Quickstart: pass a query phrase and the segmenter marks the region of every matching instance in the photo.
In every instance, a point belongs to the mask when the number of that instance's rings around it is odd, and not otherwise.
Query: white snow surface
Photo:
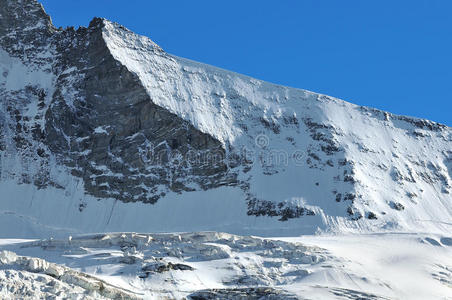
[[[380,234],[305,236],[297,238],[280,238],[264,239],[256,237],[246,237],[214,232],[155,234],[117,233],[78,236],[63,240],[55,240],[0,242],[0,296],[11,297],[20,294],[18,287],[28,286],[31,282],[43,297],[55,294],[55,290],[60,290],[60,296],[71,295],[75,297],[113,298],[119,295],[141,299],[191,299],[189,295],[214,289],[225,289],[232,300],[233,290],[265,286],[284,293],[275,299],[452,299],[452,236],[428,234]],[[98,288],[102,282],[104,289]]]

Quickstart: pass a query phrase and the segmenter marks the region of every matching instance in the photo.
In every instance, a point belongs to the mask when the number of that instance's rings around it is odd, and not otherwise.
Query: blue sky
[[[169,53],[210,64],[272,82],[331,95],[354,103],[383,109],[394,113],[426,118],[452,126],[452,1],[446,0],[383,0],[375,1],[353,0],[307,0],[255,1],[233,0],[223,1],[203,0],[181,1],[97,0],[41,0],[56,26],[87,26],[92,17],[99,16],[118,22],[138,33],[148,36]]]

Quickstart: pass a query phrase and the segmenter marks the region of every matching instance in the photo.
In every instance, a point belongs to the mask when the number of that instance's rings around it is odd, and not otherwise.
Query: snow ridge
[[[154,103],[187,120],[200,130],[215,137],[223,143],[227,149],[243,149],[260,150],[256,138],[263,134],[266,150],[292,154],[301,152],[305,161],[294,167],[292,160],[289,165],[274,164],[254,165],[247,179],[250,183],[250,193],[277,203],[299,201],[318,210],[323,220],[317,219],[314,224],[323,224],[333,228],[360,230],[422,228],[426,230],[448,230],[452,212],[451,198],[452,186],[451,152],[452,130],[444,125],[421,119],[395,115],[372,108],[357,106],[338,99],[301,90],[279,86],[167,54],[147,38],[137,35],[112,22],[104,21],[103,35],[108,47],[115,58],[139,77]],[[349,222],[332,200],[353,202],[347,209],[347,214],[359,222]],[[322,185],[326,193],[315,189],[315,185]]]

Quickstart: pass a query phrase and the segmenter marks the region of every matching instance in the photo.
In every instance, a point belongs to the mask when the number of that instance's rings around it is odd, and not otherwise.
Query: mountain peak
[[[90,27],[95,26],[99,26],[99,24],[102,24],[102,28],[104,28],[104,37],[106,37],[107,43],[109,42],[115,44],[123,44],[119,47],[131,47],[135,49],[147,50],[163,52],[162,48],[148,37],[137,34],[130,30],[124,26],[118,23],[110,21],[106,19],[100,18],[94,18],[90,23]]]
[[[52,23],[50,16],[45,11],[42,5],[37,0],[0,0],[0,47],[14,57],[21,57],[36,62],[41,59],[35,57],[37,52],[44,52],[48,47],[49,43],[49,39],[56,30]]]
[[[4,35],[6,33],[17,34],[21,31],[27,31],[39,29],[48,29],[53,28],[52,22],[50,16],[45,11],[42,5],[37,0],[0,0],[0,35]]]
[[[95,17],[88,28],[57,30],[39,3],[34,0],[0,0],[1,27],[0,48],[0,145],[3,173],[0,182],[0,189],[12,182],[18,182],[17,192],[27,185],[39,188],[33,196],[44,209],[37,211],[29,207],[27,198],[20,195],[9,197],[1,207],[32,219],[51,220],[51,211],[74,211],[70,220],[63,219],[41,226],[42,231],[49,225],[83,231],[88,227],[92,230],[119,229],[118,224],[127,224],[127,231],[142,231],[151,226],[157,231],[222,230],[249,234],[270,235],[283,229],[285,233],[302,234],[319,230],[368,231],[398,229],[443,230],[441,222],[447,223],[451,215],[452,172],[451,129],[430,121],[400,116],[307,91],[280,86],[168,54],[147,37],[136,34],[119,24]],[[89,218],[104,214],[104,218],[95,223],[88,223]],[[440,222],[419,224],[418,220],[440,220]],[[197,221],[187,228],[187,219]],[[51,198],[43,190],[54,193]],[[35,215],[43,211],[50,214]]]

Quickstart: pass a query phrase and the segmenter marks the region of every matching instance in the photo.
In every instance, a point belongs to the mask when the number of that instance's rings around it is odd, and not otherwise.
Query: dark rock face
[[[247,214],[257,216],[269,216],[273,217],[280,216],[279,221],[286,221],[290,219],[297,218],[305,215],[307,216],[311,216],[315,215],[315,212],[308,208],[303,207],[298,205],[294,205],[289,203],[279,202],[281,203],[276,203],[269,201],[258,199],[253,198],[248,200],[248,210]]]
[[[376,214],[374,212],[370,212],[367,214],[367,218],[371,220],[375,220],[378,219]]]
[[[137,77],[115,61],[107,49],[102,36],[103,21],[95,18],[89,28],[68,33],[73,37],[67,40],[79,42],[71,50],[70,45],[63,45],[61,50],[66,49],[62,59],[67,68],[77,70],[75,86],[80,93],[68,102],[73,102],[73,107],[68,107],[67,93],[62,93],[69,83],[75,84],[69,76],[61,77],[51,105],[46,117],[46,136],[52,152],[70,156],[70,160],[65,163],[72,168],[72,174],[83,178],[88,191],[97,197],[113,197],[126,202],[131,201],[155,202],[165,192],[158,187],[164,186],[175,192],[193,189],[186,186],[187,177],[204,189],[220,185],[219,182],[234,182],[234,175],[228,176],[227,165],[220,159],[214,163],[203,165],[194,159],[189,166],[184,158],[190,154],[196,156],[206,152],[219,153],[220,158],[224,158],[224,150],[219,142],[208,135],[202,133],[185,121],[154,104],[141,85]],[[71,137],[70,143],[66,142],[66,136]]]
[[[404,205],[400,203],[396,202],[391,202],[390,204],[391,208],[392,208],[396,210],[404,210]]]
[[[188,299],[197,300],[220,299],[229,299],[233,300],[237,299],[260,299],[264,300],[277,299],[300,299],[297,296],[286,292],[287,291],[278,290],[273,288],[265,287],[257,287],[255,288],[248,288],[226,289],[216,289],[201,291],[196,292],[188,296]]]
[[[24,167],[19,170],[4,168],[1,173],[4,176],[12,176],[18,179],[19,183],[33,183],[38,187],[53,185],[48,176],[48,156],[43,141],[45,136],[39,120],[43,118],[42,113],[49,91],[36,84],[24,82],[28,78],[12,78],[12,84],[16,85],[13,91],[8,91],[7,87],[1,86],[0,91],[0,148],[4,156],[17,159]],[[34,1],[28,1],[0,0],[0,52],[6,51],[8,55],[36,72],[35,77],[41,77],[42,83],[48,80],[52,72],[52,62],[51,47],[49,40],[56,30],[52,25],[49,17],[44,11],[41,5]],[[33,114],[26,114],[26,106],[37,104],[37,112]],[[0,75],[3,83],[10,75],[7,70],[2,70]],[[24,165],[33,165],[33,171]],[[24,79],[23,84],[17,81]],[[20,75],[25,77],[25,73]]]
[[[174,263],[168,262],[170,263],[161,262],[157,262],[159,263],[148,264],[142,267],[142,271],[145,273],[139,277],[143,278],[147,278],[148,277],[150,273],[155,273],[153,272],[160,273],[167,272],[173,270],[188,271],[192,271],[195,269],[194,268],[186,264]]]
[[[23,52],[19,45],[35,45],[34,51],[29,63],[37,66],[48,65],[48,72],[55,74],[52,87],[46,90],[36,86],[25,86],[24,106],[32,102],[38,103],[37,113],[26,120],[17,104],[17,95],[5,95],[3,103],[9,111],[12,122],[8,125],[15,135],[15,146],[24,157],[29,157],[31,151],[42,166],[41,171],[33,179],[24,179],[23,183],[33,182],[40,187],[52,184],[48,172],[48,159],[50,152],[56,156],[58,161],[71,169],[72,174],[82,178],[87,192],[96,197],[112,197],[125,202],[138,201],[153,203],[169,189],[174,192],[189,191],[197,188],[206,189],[223,185],[237,184],[236,175],[230,171],[224,161],[225,151],[219,141],[199,131],[186,121],[154,104],[136,76],[112,57],[102,37],[103,19],[94,19],[87,28],[56,30],[41,6],[34,0],[16,2],[1,0],[1,14],[8,17],[1,19],[0,46],[12,56],[23,58]],[[43,61],[38,58],[50,50],[56,61]],[[29,31],[23,29],[31,27]]]
[[[39,52],[48,47],[49,39],[56,30],[53,26],[50,18],[45,12],[41,4],[36,1],[24,0],[0,0],[0,44],[4,49],[7,48],[10,55],[16,57],[20,57],[26,62],[34,63],[40,65],[50,62],[50,58],[47,59],[39,56]]]

